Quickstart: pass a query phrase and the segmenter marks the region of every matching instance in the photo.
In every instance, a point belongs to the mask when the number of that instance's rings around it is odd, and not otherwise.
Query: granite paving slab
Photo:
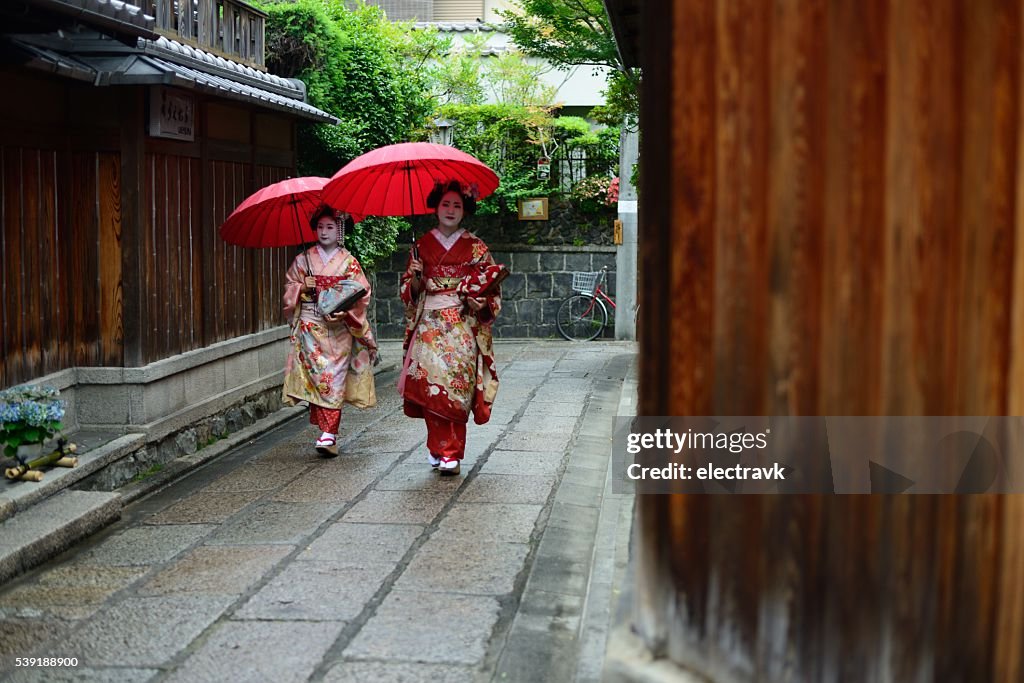
[[[327,561],[295,561],[248,600],[235,614],[235,619],[330,621],[348,621],[356,618],[394,568],[394,564],[367,564],[360,567],[353,567],[343,562]]]
[[[393,565],[400,561],[412,544],[423,533],[423,527],[418,525],[382,524],[336,522],[327,527],[319,537],[311,543],[296,557],[297,561],[321,560],[334,562],[339,567],[353,567],[357,568],[379,563]]]
[[[51,668],[33,670],[21,669],[11,672],[10,677],[4,680],[13,683],[147,683],[155,678],[160,672],[156,669],[122,668],[98,668],[77,666],[79,667]]]
[[[65,638],[56,643],[40,648],[59,655],[77,657],[83,666],[129,666],[145,668],[158,667],[166,663],[189,644],[220,616],[235,598],[231,596],[207,595],[179,595],[170,597],[151,597],[129,598],[116,603],[79,625]]]
[[[475,680],[477,670],[471,667],[461,666],[414,663],[352,662],[341,662],[331,668],[324,677],[323,683],[471,683]]]
[[[535,524],[541,509],[541,505],[527,505],[472,503],[460,503],[454,505],[442,521],[436,533],[438,537],[453,539],[475,539],[514,543],[527,543],[534,531]]]
[[[201,593],[240,595],[259,580],[293,550],[291,545],[208,546],[204,545],[193,549],[142,584],[137,590],[137,595],[171,595]]]
[[[104,564],[117,566],[132,565],[151,565],[160,564],[169,560],[213,532],[217,527],[210,525],[168,525],[166,526],[146,526],[132,527],[108,538],[92,549],[82,554],[82,561],[93,564]]]
[[[344,515],[343,520],[347,522],[365,522],[407,524],[429,524],[447,503],[455,491],[371,491]]]
[[[393,590],[343,653],[347,660],[376,660],[476,665],[484,659],[486,645],[499,614],[499,605],[495,597],[416,592]]]
[[[395,589],[502,596],[512,593],[516,578],[522,570],[529,550],[529,545],[518,543],[479,542],[474,540],[452,541],[443,537],[432,537],[422,545],[395,584]]]
[[[232,519],[223,525],[206,540],[208,544],[232,545],[270,543],[297,544],[311,534],[331,516],[343,507],[343,500],[332,503],[297,503],[266,502],[260,503],[247,510],[244,515]]]
[[[562,465],[565,456],[559,452],[513,451],[496,450],[492,452],[481,468],[481,474],[503,475],[554,476]]]
[[[517,474],[494,474],[482,473],[466,486],[458,501],[465,503],[475,502],[534,504],[542,505],[546,502],[557,480],[552,476],[544,476]]]
[[[266,681],[276,683],[305,683],[344,625],[339,622],[241,622],[229,621],[217,625],[200,649],[194,653],[167,678],[168,683],[195,683],[201,681]]]
[[[215,491],[205,491],[191,495],[155,514],[148,517],[144,523],[154,525],[177,524],[219,524],[250,504],[260,499],[264,492],[258,491],[225,492]]]

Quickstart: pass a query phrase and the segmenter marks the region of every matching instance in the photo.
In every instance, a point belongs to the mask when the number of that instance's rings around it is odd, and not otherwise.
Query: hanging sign
[[[150,102],[149,135],[153,137],[165,138],[188,141],[194,141],[195,116],[195,99],[191,94],[173,90],[155,85],[151,90]]]
[[[537,164],[537,177],[540,179],[548,179],[550,176],[550,158],[543,157],[538,159]]]

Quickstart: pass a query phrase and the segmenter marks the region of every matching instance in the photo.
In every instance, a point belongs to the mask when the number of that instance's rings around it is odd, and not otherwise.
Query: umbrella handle
[[[415,244],[412,247],[412,255],[415,260],[419,260],[420,258],[418,248]],[[414,271],[418,279],[421,275],[421,272],[418,270]]]

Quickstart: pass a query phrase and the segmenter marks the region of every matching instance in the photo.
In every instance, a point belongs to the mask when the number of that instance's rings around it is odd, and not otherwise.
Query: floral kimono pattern
[[[498,388],[491,334],[491,324],[500,310],[500,295],[486,297],[487,305],[478,313],[471,312],[455,295],[461,280],[494,261],[485,242],[465,231],[447,251],[435,235],[435,229],[416,241],[423,267],[424,287],[413,300],[408,268],[401,281],[400,295],[406,306],[405,360],[399,390],[404,399],[406,414],[412,417],[426,417],[425,413],[461,424],[467,424],[471,411],[477,424],[486,424]],[[434,306],[426,305],[428,295],[434,297]],[[447,302],[453,305],[437,307],[436,301]]]
[[[370,285],[358,261],[344,248],[339,248],[324,264],[319,249],[315,246],[296,257],[286,274],[284,312],[292,322],[289,353],[286,361],[283,400],[289,406],[305,400],[312,406],[339,410],[345,402],[361,408],[373,406],[376,402],[369,348],[377,347],[366,318],[370,294]],[[304,278],[310,271],[315,275],[317,291],[334,286],[343,279],[357,280],[368,292],[336,322],[327,322],[316,308],[314,297],[300,293]]]

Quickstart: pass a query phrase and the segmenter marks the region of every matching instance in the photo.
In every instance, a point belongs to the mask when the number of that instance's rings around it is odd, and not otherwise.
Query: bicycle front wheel
[[[556,320],[556,325],[559,332],[565,339],[572,341],[587,341],[592,340],[599,336],[607,323],[608,313],[603,303],[595,298],[580,294],[574,294],[563,301],[558,310]]]

